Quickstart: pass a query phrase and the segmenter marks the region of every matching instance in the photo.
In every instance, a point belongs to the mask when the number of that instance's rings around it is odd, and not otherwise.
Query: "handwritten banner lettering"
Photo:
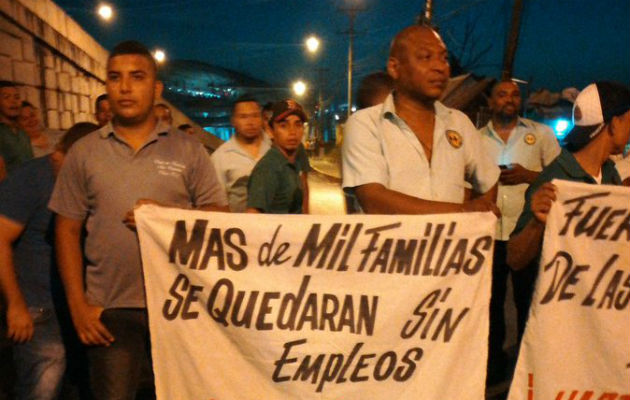
[[[558,197],[549,214],[545,230],[542,255],[535,292],[514,378],[508,400],[630,400],[630,308],[630,189],[621,187],[594,185],[561,181],[553,181],[558,188]]]
[[[178,210],[148,205],[135,211],[143,262],[158,399],[329,399],[333,400],[372,399],[483,399],[487,350],[489,287],[495,217],[489,213],[430,216],[314,216],[241,215]]]

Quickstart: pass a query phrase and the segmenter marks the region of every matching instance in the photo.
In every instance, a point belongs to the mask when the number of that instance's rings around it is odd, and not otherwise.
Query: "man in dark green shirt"
[[[0,181],[16,167],[20,164],[32,158],[33,154],[30,142],[28,136],[17,127],[17,119],[19,115],[21,102],[20,95],[18,89],[14,83],[7,81],[0,81]]]
[[[526,296],[531,302],[542,246],[542,240],[547,216],[552,204],[556,199],[556,188],[551,182],[552,178],[594,184],[622,184],[613,162],[608,158],[612,154],[621,154],[630,137],[630,90],[622,85],[609,82],[599,82],[588,85],[576,98],[573,110],[574,127],[566,136],[561,154],[545,168],[527,190],[525,196],[525,206],[508,243],[507,264],[520,274],[520,279],[529,281],[526,292],[519,295]],[[523,334],[525,321],[518,321],[519,337]]]
[[[296,162],[298,151],[304,131],[304,124],[307,119],[302,107],[296,102],[292,100],[285,100],[272,105],[273,114],[270,123],[274,145],[256,165],[251,173],[248,184],[247,211],[255,213],[296,214],[306,213],[306,182],[303,163]]]

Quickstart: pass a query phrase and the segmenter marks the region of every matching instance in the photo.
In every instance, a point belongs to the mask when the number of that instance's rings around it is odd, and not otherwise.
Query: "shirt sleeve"
[[[274,172],[269,168],[261,167],[260,161],[254,168],[249,178],[248,187],[247,208],[255,208],[265,213],[269,213],[276,192],[278,188],[279,180],[274,177]]]
[[[500,174],[500,170],[496,163],[483,148],[482,137],[467,117],[462,116],[463,130],[465,134],[466,179],[472,186],[475,192],[482,194],[488,192],[498,181]]]
[[[188,188],[191,194],[191,200],[194,206],[198,207],[208,205],[223,206],[227,206],[227,195],[220,182],[212,161],[202,145],[198,143],[194,143],[194,149],[195,161],[189,175]]]
[[[225,194],[227,199],[227,183],[225,175],[225,171],[223,170],[222,165],[225,161],[222,156],[222,152],[220,153],[215,151],[210,157],[217,176],[217,179]]]
[[[69,151],[64,158],[64,162],[57,178],[48,208],[52,211],[65,217],[76,220],[82,220],[87,216],[89,206],[85,165],[82,158],[80,149],[76,143]]]
[[[370,115],[364,112],[355,114],[348,119],[344,131],[344,136],[342,148],[342,154],[343,188],[347,189],[371,183],[376,183],[384,185],[388,184],[387,164],[381,144],[378,137],[378,133],[379,125],[367,119]]]

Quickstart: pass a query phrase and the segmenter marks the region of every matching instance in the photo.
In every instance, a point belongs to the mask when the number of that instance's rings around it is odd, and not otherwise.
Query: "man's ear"
[[[159,80],[156,80],[155,85],[154,97],[154,101],[156,101],[162,97],[163,87],[163,82]]]
[[[393,57],[389,57],[387,64],[387,71],[388,73],[394,81],[398,79],[399,77],[399,67],[400,63],[399,63],[398,59],[397,59]]]

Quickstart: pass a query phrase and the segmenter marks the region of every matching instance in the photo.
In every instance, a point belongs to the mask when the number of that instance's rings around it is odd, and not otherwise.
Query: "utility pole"
[[[517,48],[520,27],[520,23],[523,5],[522,0],[514,0],[510,32],[506,47],[503,64],[502,75],[502,80],[507,80],[512,77],[514,61]]]
[[[425,0],[425,5],[423,14],[419,15],[416,20],[417,24],[421,25],[432,26],[433,6],[433,0]]]
[[[348,68],[347,73],[348,77],[347,96],[348,104],[347,115],[350,116],[352,112],[352,86],[353,64],[353,43],[356,32],[354,29],[354,21],[357,14],[362,11],[366,11],[366,6],[357,2],[352,2],[356,4],[339,7],[338,10],[347,14],[349,18],[349,29],[343,33],[348,35],[349,40],[348,57]]]

